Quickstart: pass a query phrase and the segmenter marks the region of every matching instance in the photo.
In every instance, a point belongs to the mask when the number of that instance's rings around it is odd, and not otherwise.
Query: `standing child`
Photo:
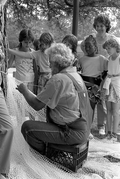
[[[73,53],[75,58],[74,59],[73,66],[77,66],[77,60],[78,62],[77,55],[77,48],[78,40],[76,36],[72,34],[69,34],[67,35],[63,38],[62,43],[63,43],[67,46],[72,50],[72,54]]]
[[[103,44],[103,48],[106,49],[108,54],[109,54],[108,71],[107,76],[103,85],[103,89],[105,97],[107,110],[107,131],[108,129],[107,135],[108,139],[110,139],[112,138],[116,140],[117,136],[118,126],[120,121],[119,116],[120,97],[120,45],[117,41],[116,39],[109,39]],[[113,128],[112,125],[112,121],[113,123]]]
[[[81,67],[81,70],[82,76],[85,80],[86,81],[94,83],[91,81],[93,80],[95,84],[99,86],[101,81],[99,77],[101,76],[104,71],[107,71],[107,66],[108,62],[107,58],[102,55],[98,54],[98,49],[96,39],[91,35],[90,35],[85,39],[84,44],[84,56],[79,59],[79,62],[78,62]]]
[[[111,23],[109,17],[104,14],[100,14],[98,15],[94,18],[93,27],[96,32],[94,33],[93,34],[93,35],[96,40],[98,49],[98,53],[102,55],[107,58],[108,58],[107,50],[103,49],[103,45],[105,42],[107,40],[115,37],[115,36],[109,33],[111,28]],[[99,132],[99,134],[104,136],[105,135],[105,131],[106,115],[106,108],[104,102],[103,104],[99,103],[97,106],[97,125]],[[84,41],[80,44],[83,45],[83,50],[84,48]]]
[[[40,49],[36,51],[30,52],[23,52],[17,51],[10,49],[9,48],[9,52],[15,55],[25,58],[35,59],[36,63],[38,67],[38,73],[39,77],[38,82],[38,88],[37,93],[39,93],[45,85],[47,81],[48,81],[51,76],[51,70],[49,66],[49,61],[48,56],[44,53],[47,48],[49,48],[54,41],[54,39],[51,33],[47,32],[43,33],[42,33],[39,39],[40,43]]]
[[[97,92],[99,91],[99,88],[102,81],[102,75],[104,71],[107,71],[107,67],[108,61],[105,57],[99,54],[98,53],[98,49],[96,41],[96,39],[91,35],[87,37],[84,42],[84,50],[85,54],[84,56],[80,58],[78,62],[81,68],[81,75],[83,79],[86,83],[86,85],[89,90],[88,89],[90,100],[91,98],[91,105],[94,111],[96,103],[96,101],[98,105],[98,102],[95,100],[98,99],[96,96],[99,97]],[[101,103],[103,102],[101,101],[100,101]]]
[[[33,93],[34,74],[33,64],[33,60],[32,59],[28,57],[29,58],[20,57],[15,54],[14,54],[12,56],[11,54],[9,61],[8,60],[8,65],[9,69],[12,65],[14,60],[15,62],[16,71],[15,73],[15,77],[17,84],[21,84],[19,83],[24,82]],[[19,44],[17,48],[14,50],[17,52],[23,52],[25,53],[34,51],[30,48],[30,46],[34,40],[34,37],[32,33],[29,29],[24,29],[20,31],[19,36]]]
[[[10,68],[12,65],[14,60],[15,62],[16,71],[14,76],[16,81],[17,85],[21,83],[22,83],[26,84],[29,90],[33,92],[34,90],[34,80],[35,76],[34,59],[21,57],[14,54],[13,56],[12,54],[8,62],[8,67]],[[19,36],[19,44],[17,48],[14,50],[17,52],[23,52],[25,53],[34,51],[34,50],[30,48],[34,40],[34,37],[30,29],[24,29],[20,31]],[[29,118],[33,120],[34,118],[34,117],[30,112],[29,114]],[[19,102],[19,100],[21,101],[21,98],[18,100],[18,96],[17,95],[18,105],[22,103]]]

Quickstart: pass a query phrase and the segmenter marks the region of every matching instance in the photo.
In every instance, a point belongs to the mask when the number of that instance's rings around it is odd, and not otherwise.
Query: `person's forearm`
[[[38,100],[35,94],[33,94],[30,90],[26,89],[23,94],[24,97],[30,106],[37,111],[41,109],[42,109],[41,102],[39,101]]]
[[[32,58],[32,57],[29,52],[23,52],[11,49],[8,49],[9,53],[10,53],[14,55],[19,56],[23,58]]]
[[[26,100],[30,106],[34,108],[35,99],[36,97],[30,90],[26,89],[25,91],[24,89],[23,95]]]

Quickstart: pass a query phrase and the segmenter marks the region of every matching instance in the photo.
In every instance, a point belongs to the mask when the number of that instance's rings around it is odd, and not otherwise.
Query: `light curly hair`
[[[120,44],[118,40],[114,38],[112,39],[108,39],[103,45],[103,49],[105,49],[109,47],[114,48],[116,48],[116,52],[119,53],[120,53]]]
[[[74,56],[71,49],[64,44],[62,43],[54,43],[44,52],[48,55],[49,59],[50,62],[54,62],[59,68],[63,69],[69,66],[73,65],[74,61]]]

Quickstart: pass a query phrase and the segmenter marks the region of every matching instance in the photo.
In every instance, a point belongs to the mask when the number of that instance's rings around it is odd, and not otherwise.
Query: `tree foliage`
[[[8,26],[8,30],[9,34],[15,35],[14,34],[13,32],[12,34],[13,28],[15,33],[15,30],[18,37],[18,31],[19,31],[23,28],[27,27],[31,28],[34,33],[37,37],[39,37],[41,33],[47,29],[49,29],[54,35],[55,33],[56,40],[58,40],[68,33],[72,32],[72,26],[73,6],[74,0],[8,0],[6,5],[7,7]],[[79,0],[79,14],[78,37],[79,39],[83,39],[83,35],[84,36],[93,30],[92,25],[93,20],[95,16],[101,12],[105,12],[109,6],[111,8],[110,9],[115,16],[119,18],[120,16],[119,12],[120,4],[120,0]],[[59,33],[59,38],[58,36]]]
[[[24,0],[8,0],[8,4],[9,14],[13,14],[14,17],[19,21],[23,22],[23,19],[26,19],[33,18],[37,20],[41,18],[41,16],[44,16],[49,22],[51,19],[58,18],[59,16],[63,16],[67,14],[71,13],[72,10],[71,7],[67,6],[64,0],[57,1],[57,0]]]
[[[58,18],[62,16],[63,17],[65,17],[71,14],[72,13],[74,0],[59,0],[61,1],[55,0],[8,0],[8,3],[7,3],[9,11],[9,14],[12,14],[16,19],[19,23],[23,24],[25,20],[24,19],[30,20],[32,18],[36,19],[40,19],[41,16],[43,16],[49,21],[52,19]],[[100,9],[102,12],[103,8],[104,7],[113,7],[119,9],[120,7],[120,0],[79,0],[79,4],[80,14],[81,16],[86,18],[86,14],[88,16],[91,12],[95,12],[96,14]]]
[[[120,6],[120,1],[118,0],[79,0],[79,6],[80,8],[84,8],[89,6],[98,8],[99,7],[114,7],[119,8]],[[67,5],[71,7],[73,7],[74,2],[73,1],[75,0],[64,0]]]

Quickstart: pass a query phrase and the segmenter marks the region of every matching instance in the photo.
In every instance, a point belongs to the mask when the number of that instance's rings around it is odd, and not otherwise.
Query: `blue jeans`
[[[25,121],[22,126],[21,131],[25,139],[30,146],[36,150],[41,153],[44,153],[46,143],[51,143],[58,144],[69,145],[80,144],[86,141],[87,141],[87,125],[86,121],[82,121],[81,119],[75,124],[77,127],[77,128],[71,125],[72,126],[68,127],[68,131],[66,130],[64,131],[62,127],[55,124],[56,123],[42,122],[38,121],[34,121],[28,120],[30,121]]]
[[[103,128],[105,126],[106,120],[106,116],[107,118],[104,107],[102,103],[98,103],[97,106],[97,125],[98,129]]]

